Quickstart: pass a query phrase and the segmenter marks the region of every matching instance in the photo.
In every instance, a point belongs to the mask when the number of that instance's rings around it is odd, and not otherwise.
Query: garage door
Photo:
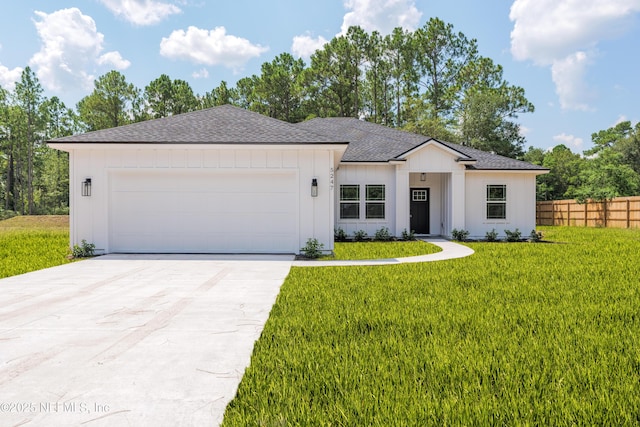
[[[298,253],[298,180],[296,172],[263,172],[231,171],[227,172],[177,171],[166,170],[162,171],[147,171],[115,172],[110,175],[109,247],[111,252],[167,253]]]

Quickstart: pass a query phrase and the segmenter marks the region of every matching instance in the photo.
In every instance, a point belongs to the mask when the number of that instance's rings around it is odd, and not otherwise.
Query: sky
[[[232,87],[241,78],[260,73],[260,66],[286,51],[309,62],[310,54],[353,24],[388,35],[397,26],[413,31],[435,16],[453,25],[455,30],[477,40],[481,55],[489,57],[504,67],[504,77],[510,84],[523,87],[536,111],[518,117],[527,145],[547,149],[562,143],[578,153],[592,147],[591,134],[625,120],[640,121],[640,0],[450,0],[446,1],[426,0],[232,0],[22,0],[2,3],[0,15],[0,86],[11,91],[26,65],[35,71],[48,97],[57,96],[70,108],[92,91],[94,79],[113,69],[122,72],[131,83],[142,89],[162,74],[187,81],[197,94],[203,94],[218,86],[223,79]]]

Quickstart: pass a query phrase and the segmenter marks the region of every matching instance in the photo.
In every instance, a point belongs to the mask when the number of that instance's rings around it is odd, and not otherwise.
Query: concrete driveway
[[[95,426],[211,426],[221,422],[225,407],[233,397],[270,310],[293,261],[291,256],[138,255],[109,255],[0,280],[0,425]]]

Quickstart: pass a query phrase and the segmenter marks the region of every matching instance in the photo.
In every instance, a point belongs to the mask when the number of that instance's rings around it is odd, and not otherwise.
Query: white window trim
[[[485,195],[484,200],[484,215],[485,223],[494,224],[505,224],[509,222],[509,184],[502,182],[487,182],[484,186]],[[504,209],[505,213],[504,218],[488,218],[488,208],[489,204],[500,204],[498,203],[504,204]],[[490,186],[500,186],[504,187],[505,196],[503,200],[490,200],[488,194]]]

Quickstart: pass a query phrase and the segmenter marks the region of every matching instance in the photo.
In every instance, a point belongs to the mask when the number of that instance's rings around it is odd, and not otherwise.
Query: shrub
[[[459,241],[464,241],[468,238],[469,234],[469,231],[463,229],[459,230],[454,228],[452,231],[452,236],[454,240]]]
[[[81,245],[74,245],[72,249],[72,254],[73,258],[81,258],[90,257],[94,256],[95,244],[91,243],[87,243],[84,239],[81,241]]]
[[[355,241],[360,242],[366,240],[368,236],[365,230],[359,230],[355,232],[354,233],[354,237]]]
[[[498,240],[498,234],[496,230],[494,229],[492,229],[492,230],[486,233],[485,238],[488,242],[494,242]]]
[[[521,240],[521,232],[516,227],[515,231],[505,230],[504,231],[507,237],[506,241],[511,242],[517,242]]]
[[[405,228],[402,233],[402,239],[406,241],[415,241],[416,239],[414,230],[412,230],[408,232],[406,228]]]
[[[315,259],[319,257],[322,253],[324,246],[323,244],[319,242],[316,238],[309,238],[307,241],[305,247],[301,248],[301,252],[308,258]]]
[[[543,238],[543,234],[542,232],[538,232],[534,229],[533,229],[530,234],[529,237],[529,241],[532,242],[540,242]]]
[[[391,241],[392,237],[387,227],[382,227],[382,228],[376,231],[374,236],[374,240],[377,241]]]
[[[343,242],[347,240],[347,234],[342,228],[338,227],[337,229],[334,229],[334,240],[339,242]]]

